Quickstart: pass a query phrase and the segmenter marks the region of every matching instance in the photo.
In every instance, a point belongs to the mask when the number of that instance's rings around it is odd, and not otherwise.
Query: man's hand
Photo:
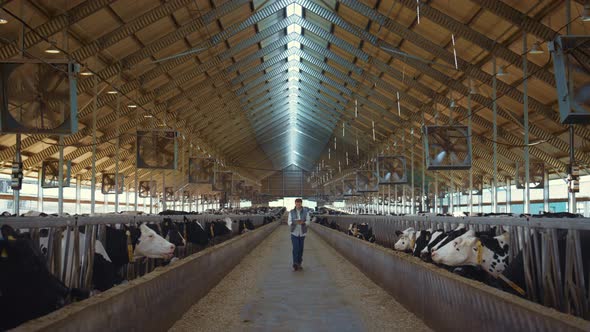
[[[298,219],[297,224],[301,225],[305,224],[305,221],[303,220],[299,220]]]

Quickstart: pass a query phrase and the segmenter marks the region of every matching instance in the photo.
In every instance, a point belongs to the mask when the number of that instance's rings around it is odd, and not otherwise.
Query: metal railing
[[[223,220],[226,216],[235,221],[250,219],[256,228],[263,225],[265,218],[274,216],[272,214],[258,215],[207,215],[119,215],[51,217],[6,217],[0,218],[0,225],[8,225],[15,229],[29,232],[32,240],[41,246],[41,230],[47,229],[47,248],[46,257],[49,271],[56,276],[69,287],[91,290],[93,273],[95,246],[96,240],[100,240],[106,247],[106,227],[133,226],[138,226],[142,223],[159,224],[166,219],[175,222],[200,222],[203,227],[207,221]],[[149,258],[131,261],[122,267],[122,276],[128,281],[150,272],[158,266],[162,264],[162,260]],[[183,258],[203,249],[203,247],[187,241],[185,247],[177,247],[175,251],[175,257]],[[233,222],[232,226],[232,236],[239,233],[239,222]],[[80,251],[81,234],[84,238],[84,247]],[[66,244],[62,255],[62,238]],[[83,229],[83,233],[79,230]]]
[[[391,249],[397,240],[396,231],[401,231],[413,226],[415,230],[438,229],[450,230],[462,224],[468,229],[482,232],[495,226],[498,234],[508,231],[510,240],[509,255],[511,263],[520,264],[520,260],[514,260],[521,252],[526,290],[525,297],[530,300],[585,319],[590,319],[590,297],[588,284],[590,265],[590,253],[587,249],[585,258],[583,246],[590,245],[590,218],[543,218],[509,217],[449,217],[427,216],[344,216],[324,215],[330,222],[335,221],[343,231],[352,223],[368,223],[373,230],[377,243]]]

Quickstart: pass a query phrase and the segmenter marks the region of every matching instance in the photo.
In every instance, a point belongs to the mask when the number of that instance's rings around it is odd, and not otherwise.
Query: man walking
[[[310,224],[311,220],[309,212],[309,209],[302,207],[302,199],[299,198],[295,200],[295,209],[291,210],[288,216],[288,224],[290,228],[293,251],[292,250],[293,260],[293,267],[294,271],[301,270],[302,268],[302,258],[304,247],[304,242],[307,228]]]

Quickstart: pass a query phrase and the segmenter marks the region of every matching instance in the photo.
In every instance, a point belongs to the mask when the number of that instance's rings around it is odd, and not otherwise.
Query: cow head
[[[400,236],[398,240],[394,245],[394,249],[400,251],[408,251],[412,249],[416,238],[416,233],[413,227],[410,227],[402,232],[400,231],[396,231],[396,235]]]
[[[232,222],[231,218],[227,217],[225,217],[224,220],[226,226],[231,233],[232,230]]]
[[[135,248],[134,255],[135,258],[145,257],[152,258],[159,258],[170,259],[174,254],[175,246],[171,243],[166,240],[159,235],[153,230],[147,227],[144,223],[140,227],[141,234],[137,244]]]
[[[477,239],[473,230],[470,230],[454,239],[440,248],[432,252],[431,257],[434,262],[450,266],[471,265],[477,265],[477,256],[478,250]]]
[[[178,225],[170,220],[165,220],[162,224],[162,230],[166,240],[173,244],[177,247],[181,247],[186,245],[186,239],[181,235],[180,230]]]

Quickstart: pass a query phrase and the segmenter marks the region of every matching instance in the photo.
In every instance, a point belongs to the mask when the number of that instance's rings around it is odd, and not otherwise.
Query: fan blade
[[[442,151],[436,155],[433,161],[433,164],[441,164],[443,161],[447,153],[444,149],[443,151]]]

